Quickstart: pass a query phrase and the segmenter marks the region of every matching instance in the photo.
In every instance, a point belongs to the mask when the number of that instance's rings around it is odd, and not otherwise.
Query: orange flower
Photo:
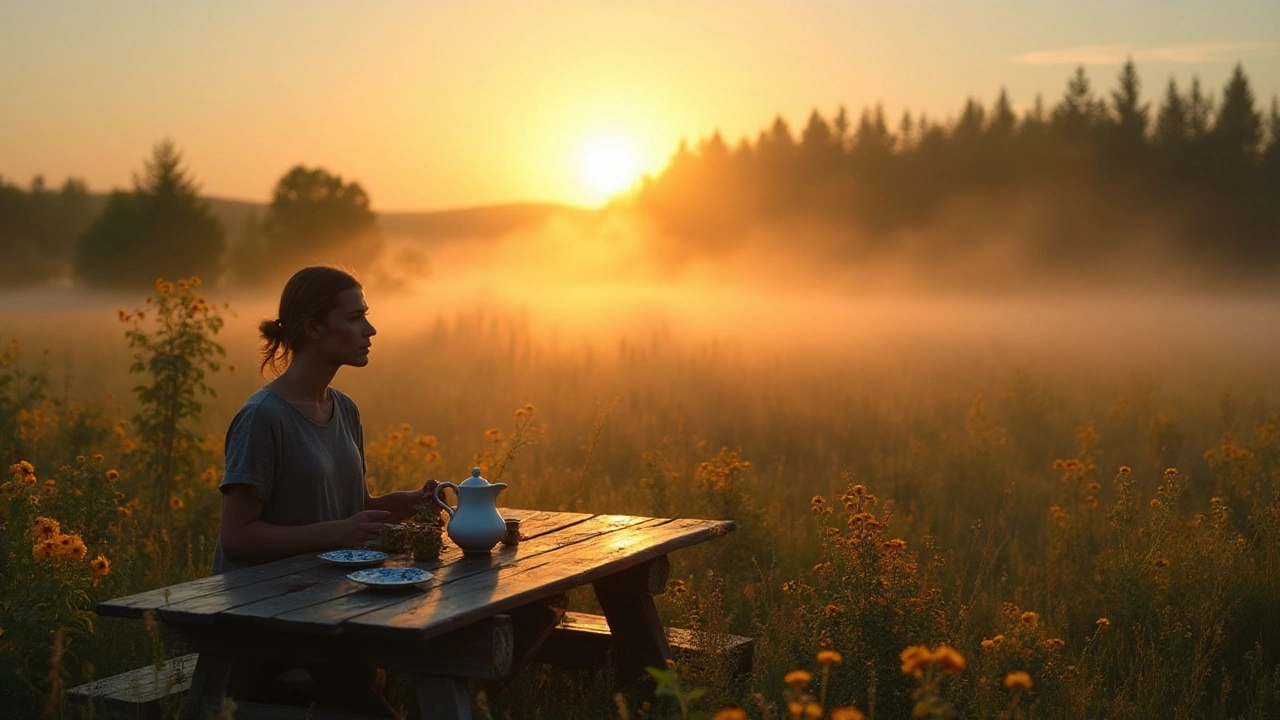
[[[180,497],[175,495],[170,498],[169,504],[171,509],[175,510],[179,510],[185,508],[185,503]]]
[[[1023,671],[1015,671],[1007,674],[1004,680],[1004,686],[1009,689],[1020,690],[1027,690],[1031,688],[1033,684],[1032,680],[1029,674]]]
[[[944,672],[948,674],[956,674],[963,671],[966,666],[966,659],[956,649],[948,645],[942,645],[935,651],[934,656]]]
[[[95,559],[90,562],[90,566],[95,575],[104,576],[110,573],[110,564],[107,558],[100,553]]]
[[[822,706],[815,702],[808,702],[804,708],[804,717],[810,720],[819,720],[822,715]]]
[[[833,708],[829,716],[831,720],[865,720],[865,715],[856,708],[848,706]]]
[[[1120,474],[1127,475],[1131,473],[1131,468],[1128,466],[1121,466],[1119,470]]]
[[[748,716],[743,708],[733,707],[723,708],[716,712],[713,720],[747,720]]]
[[[29,537],[36,540],[47,540],[56,538],[60,535],[61,531],[59,522],[52,518],[41,516],[36,518],[28,534]]]
[[[113,482],[119,479],[119,472],[114,469],[108,469],[105,474],[106,479]]]
[[[1029,611],[1022,613],[1020,617],[1020,623],[1030,628],[1034,628],[1038,626],[1038,622],[1039,618],[1037,613]]]
[[[926,666],[934,661],[934,654],[925,645],[914,645],[906,648],[900,654],[902,672],[918,678],[922,677]]]
[[[43,561],[57,554],[58,550],[58,544],[55,540],[49,539],[38,542],[32,547],[33,556],[36,561]]]
[[[1096,625],[1101,628],[1107,627],[1111,624],[1108,618],[1102,617],[1096,621]]]
[[[817,659],[818,663],[826,667],[833,665],[839,665],[842,661],[842,657],[840,653],[832,650],[825,650],[817,652]]]
[[[810,682],[813,676],[808,671],[802,670],[794,670],[784,675],[784,682],[789,685],[798,689],[807,686]]]

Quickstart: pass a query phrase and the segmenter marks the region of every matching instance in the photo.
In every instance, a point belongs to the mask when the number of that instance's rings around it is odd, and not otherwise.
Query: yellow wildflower
[[[434,448],[437,444],[437,440],[435,436],[432,436],[423,434],[419,434],[415,439],[417,445],[430,449]]]
[[[109,575],[110,571],[110,564],[107,558],[100,553],[95,559],[90,562],[90,566],[94,574],[101,576]]]
[[[790,701],[788,704],[789,715],[793,718],[802,718],[804,711],[804,704],[797,701]]]
[[[906,546],[906,541],[899,538],[895,538],[884,542],[882,546],[886,549],[900,549]]]
[[[1127,475],[1131,473],[1131,468],[1128,466],[1121,466],[1119,470],[1120,474]]]
[[[1030,628],[1034,628],[1038,626],[1038,622],[1039,618],[1037,613],[1031,611],[1027,611],[1022,613],[1019,619],[1022,624]]]
[[[822,706],[815,702],[808,702],[804,708],[804,717],[810,720],[819,720],[822,715]]]
[[[848,706],[833,708],[829,716],[830,720],[865,720],[865,715],[856,708]]]
[[[902,672],[918,678],[922,677],[925,666],[934,661],[934,655],[925,645],[914,645],[906,648],[900,654]]]
[[[1009,689],[1020,690],[1027,690],[1031,688],[1033,684],[1032,680],[1029,674],[1023,671],[1015,671],[1007,674],[1004,680],[1004,686]]]
[[[128,507],[122,506],[118,506],[116,509],[117,514],[122,518],[126,518],[131,515],[131,511]]]
[[[808,685],[812,678],[812,674],[804,670],[793,670],[785,675],[784,680],[786,684],[796,688],[802,688]]]
[[[954,648],[948,645],[941,645],[934,653],[934,658],[946,673],[951,674],[956,674],[964,670],[966,666],[965,658]]]
[[[176,496],[172,496],[169,502],[170,508],[174,510],[179,510],[185,508],[185,503],[180,497],[175,495]]]
[[[1107,627],[1111,624],[1108,618],[1102,617],[1096,621],[1096,625],[1101,628]]]
[[[47,517],[41,516],[36,518],[28,534],[29,537],[36,540],[43,540],[57,538],[61,533],[60,524],[57,520]]]
[[[815,506],[821,506],[826,502],[822,495],[815,495],[811,500],[811,504]]]
[[[833,650],[822,650],[817,653],[817,659],[818,663],[826,667],[842,663],[842,657],[840,653]]]
[[[833,604],[829,604],[824,607],[824,612],[827,617],[836,617],[842,614],[843,610],[840,606]]]
[[[32,547],[33,556],[36,561],[43,561],[57,554],[58,550],[58,544],[54,539],[49,539],[38,542]]]
[[[485,431],[484,435],[485,439],[496,440],[501,439],[502,433],[499,429],[493,428]]]
[[[100,454],[93,454],[92,459],[96,462],[103,462],[105,458],[104,459],[104,455]]]

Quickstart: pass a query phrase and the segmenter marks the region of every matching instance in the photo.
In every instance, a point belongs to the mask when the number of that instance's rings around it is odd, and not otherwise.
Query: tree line
[[[882,107],[864,109],[855,123],[843,106],[831,119],[815,110],[797,135],[780,116],[752,142],[745,137],[732,148],[718,132],[692,145],[683,142],[666,169],[643,184],[634,203],[679,242],[671,247],[684,252],[733,249],[755,241],[770,227],[793,248],[805,248],[829,258],[855,260],[908,245],[928,257],[948,257],[983,246],[997,233],[1017,244],[1020,259],[1081,270],[1140,246],[1183,262],[1191,259],[1214,269],[1274,270],[1280,263],[1280,110],[1274,97],[1264,118],[1242,66],[1238,64],[1216,99],[1194,78],[1185,90],[1170,78],[1158,105],[1143,100],[1139,75],[1131,60],[1120,70],[1115,88],[1099,96],[1082,66],[1069,77],[1063,98],[1049,108],[1040,97],[1020,115],[1004,90],[990,106],[970,98],[954,120],[942,122],[906,111],[892,129]],[[820,224],[827,232],[801,232]]]
[[[382,249],[382,239],[368,195],[356,181],[349,182],[321,168],[293,167],[279,179],[264,217],[249,214],[235,244],[227,242],[230,229],[218,218],[183,164],[181,154],[171,140],[157,142],[141,173],[135,175],[132,190],[114,192],[102,203],[91,196],[82,180],[68,179],[58,192],[46,188],[43,178],[37,177],[27,189],[0,179],[0,289],[69,280],[94,288],[138,290],[150,287],[157,277],[173,278],[199,276],[210,282],[226,281],[244,286],[278,281],[302,264],[313,262],[338,263],[358,268],[375,259]]]

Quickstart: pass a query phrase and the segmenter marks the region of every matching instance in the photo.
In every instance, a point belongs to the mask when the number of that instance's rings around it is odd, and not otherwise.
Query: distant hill
[[[594,211],[567,205],[551,203],[511,203],[440,211],[419,211],[378,213],[379,224],[385,237],[406,240],[416,240],[430,244],[466,239],[495,239],[521,229],[537,227],[552,216],[565,215],[576,217],[589,215]],[[229,245],[239,241],[246,220],[252,212],[260,219],[266,216],[268,203],[218,198],[205,198],[226,229]],[[92,212],[96,216],[105,204],[109,194],[92,194],[91,198]]]

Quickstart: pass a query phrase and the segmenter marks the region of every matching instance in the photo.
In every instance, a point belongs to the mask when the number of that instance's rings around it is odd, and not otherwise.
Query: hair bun
[[[274,320],[265,320],[260,323],[259,330],[263,337],[270,340],[280,340],[284,339],[285,334],[283,325],[279,319]]]

